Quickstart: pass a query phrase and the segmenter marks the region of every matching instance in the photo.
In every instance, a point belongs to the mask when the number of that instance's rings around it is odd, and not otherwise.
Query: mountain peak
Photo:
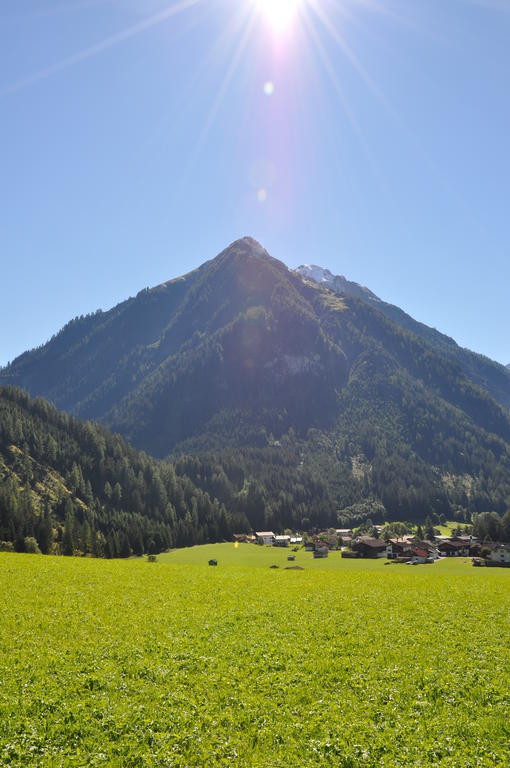
[[[267,287],[276,280],[280,279],[283,274],[288,275],[290,271],[286,265],[269,254],[262,244],[252,237],[246,236],[234,241],[213,259],[204,265],[206,280],[213,274],[226,276],[227,274],[244,284],[250,283],[254,285],[264,279]]]
[[[265,248],[257,240],[250,236],[245,236],[236,240],[232,243],[223,251],[221,255],[233,252],[259,258],[269,255]]]

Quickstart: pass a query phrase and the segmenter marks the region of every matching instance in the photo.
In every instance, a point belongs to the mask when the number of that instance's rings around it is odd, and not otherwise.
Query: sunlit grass
[[[217,569],[205,565],[210,549],[181,551],[172,562],[112,561],[0,554],[0,582],[3,586],[0,631],[0,766],[179,766],[239,766],[257,768],[296,766],[446,766],[455,767],[508,765],[510,662],[508,654],[510,598],[508,571],[475,568],[459,562],[419,568],[345,562],[332,570],[333,557],[301,572],[231,565],[234,546],[219,545]],[[266,561],[279,554],[251,546]],[[195,564],[182,564],[192,554]]]

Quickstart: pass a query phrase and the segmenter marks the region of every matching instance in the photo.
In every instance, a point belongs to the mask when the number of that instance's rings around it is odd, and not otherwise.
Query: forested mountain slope
[[[498,402],[506,407],[510,407],[510,365],[505,367],[484,356],[461,347],[451,338],[428,326],[415,320],[397,306],[384,302],[367,288],[347,280],[342,276],[332,274],[329,270],[313,265],[303,265],[295,270],[301,276],[329,289],[338,294],[362,299],[402,328],[417,335],[430,343],[436,352],[442,354],[449,360],[457,364],[470,381],[486,389]]]
[[[245,237],[187,276],[146,291],[109,311],[73,321],[47,344],[20,357],[0,373],[0,381],[25,387],[30,393],[46,396],[60,407],[83,417],[99,419],[141,449],[160,457],[172,454],[200,486],[204,478],[231,510],[250,509],[250,523],[280,525],[310,520],[323,524],[370,514],[411,518],[432,512],[468,515],[475,511],[505,511],[510,504],[510,412],[449,352],[449,342],[433,343],[436,332],[413,332],[381,311],[376,297],[339,295],[289,270],[251,239]]]
[[[188,478],[177,475],[172,465],[155,461],[131,448],[118,436],[113,436],[99,426],[57,412],[53,406],[41,399],[31,400],[19,390],[0,388],[0,542],[10,542],[20,552],[31,546],[30,540],[34,538],[42,552],[57,551],[67,555],[77,551],[98,556],[126,556],[130,554],[155,553],[173,546],[221,540],[231,537],[233,528],[248,529],[245,517],[232,517],[224,507],[197,488]]]

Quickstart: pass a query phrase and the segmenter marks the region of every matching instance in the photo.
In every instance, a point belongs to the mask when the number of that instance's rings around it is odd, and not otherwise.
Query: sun
[[[278,33],[283,32],[289,28],[297,16],[303,0],[256,0],[256,4],[259,11],[273,30]]]

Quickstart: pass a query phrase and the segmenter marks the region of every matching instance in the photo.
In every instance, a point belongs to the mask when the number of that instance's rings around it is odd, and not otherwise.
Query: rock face
[[[300,265],[295,271],[303,277],[307,279],[312,280],[318,284],[329,288],[337,293],[367,300],[370,299],[376,302],[381,300],[367,288],[355,282],[347,280],[344,276],[334,275],[327,269],[314,265]]]

